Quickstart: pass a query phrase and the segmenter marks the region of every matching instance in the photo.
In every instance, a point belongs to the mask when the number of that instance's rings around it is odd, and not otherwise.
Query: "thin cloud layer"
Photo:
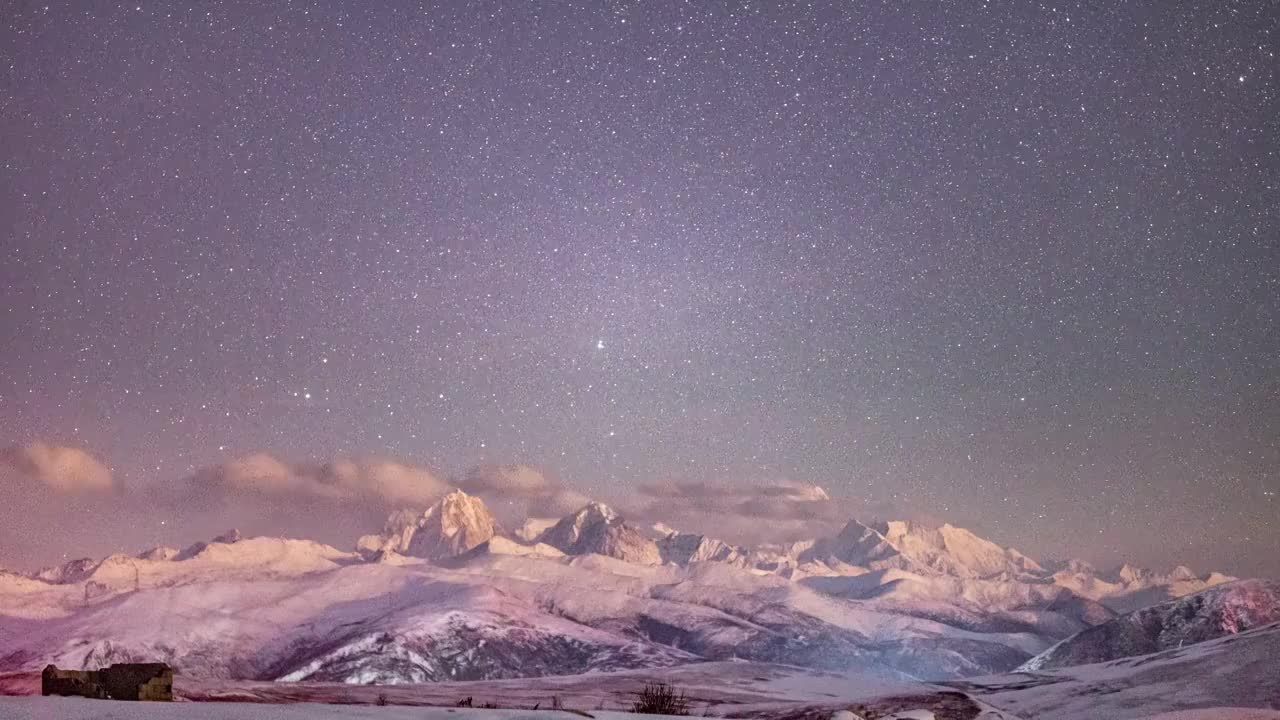
[[[0,566],[31,569],[35,566],[72,556],[90,554],[90,548],[101,554],[126,528],[131,509],[122,499],[105,464],[84,450],[40,442],[0,449]]]
[[[519,527],[528,518],[558,518],[581,508],[591,499],[551,474],[524,463],[476,467],[451,483],[432,470],[404,462],[373,458],[340,458],[321,463],[293,462],[266,452],[253,453],[199,470],[186,478],[118,486],[104,463],[83,450],[35,442],[0,452],[0,488],[8,495],[0,506],[0,566],[31,568],[77,556],[97,556],[162,544],[182,546],[238,527],[246,534],[305,537],[348,549],[359,536],[380,528],[390,511],[421,510],[455,487],[481,497],[507,527]],[[851,517],[870,518],[884,515],[848,498],[833,498],[817,485],[787,481],[759,484],[675,482],[643,484],[622,497],[604,498],[639,525],[661,522],[687,532],[699,532],[739,543],[780,542],[834,533]]]
[[[24,478],[38,482],[49,488],[62,493],[98,492],[111,490],[114,485],[110,470],[101,462],[87,452],[79,448],[51,445],[36,441],[22,446],[14,446],[0,451],[0,462],[11,471],[4,476],[12,480]]]
[[[247,535],[271,535],[310,538],[348,549],[359,535],[380,526],[392,509],[426,507],[452,488],[430,469],[390,460],[343,458],[326,463],[292,463],[267,453],[255,453],[203,469],[183,479],[115,485],[105,464],[82,450],[37,442],[0,451],[0,567],[30,569],[82,556],[100,557],[113,552],[135,552],[154,545],[184,546],[238,527]]]
[[[267,453],[256,453],[200,471],[192,480],[195,485],[237,493],[255,493],[271,497],[321,498],[335,500],[355,500],[390,505],[427,505],[451,489],[447,483],[425,468],[384,460],[365,460],[341,459],[325,464],[289,464]]]
[[[852,518],[868,520],[897,514],[888,506],[870,504],[854,498],[833,497],[819,486],[807,483],[785,480],[771,483],[695,482],[667,482],[644,484],[636,487],[638,510],[633,514],[638,520],[662,523],[687,532],[701,532],[734,542],[745,543],[785,542],[834,533]]]
[[[654,499],[660,507],[667,507],[675,499],[682,508],[709,513],[758,518],[785,519],[819,519],[839,513],[840,509],[824,489],[815,485],[790,481],[782,481],[772,484],[756,484],[742,485],[730,483],[676,482],[645,484],[636,489],[642,497]]]
[[[581,508],[590,501],[589,497],[566,486],[557,479],[534,467],[525,464],[483,465],[471,470],[455,484],[467,493],[480,496],[506,523],[522,522],[525,517],[559,517]]]

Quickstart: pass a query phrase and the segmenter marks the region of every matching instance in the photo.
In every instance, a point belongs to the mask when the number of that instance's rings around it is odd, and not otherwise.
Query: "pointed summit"
[[[33,574],[33,578],[54,584],[74,584],[88,577],[98,565],[98,561],[91,558],[79,558],[60,565],[42,569]]]
[[[206,542],[201,541],[188,546],[170,559],[181,561],[189,559],[198,555],[211,545],[220,544],[233,544],[241,541],[242,537],[238,529],[234,528]]]
[[[662,560],[657,544],[638,529],[626,523],[620,515],[607,505],[593,501],[574,513],[563,518],[539,537],[539,542],[552,546],[567,554],[576,555],[594,553],[640,564],[660,564]]]
[[[1117,581],[1127,584],[1139,584],[1146,583],[1154,578],[1154,574],[1151,570],[1132,565],[1128,563],[1124,563],[1109,574],[1113,578]]]
[[[489,540],[498,533],[498,524],[482,500],[458,489],[446,495],[422,513],[404,510],[393,513],[389,516],[382,535],[362,536],[356,549],[368,558],[387,551],[403,555],[433,559],[455,556],[464,553]]]
[[[664,562],[686,565],[692,562],[722,562],[740,565],[747,563],[747,551],[706,535],[671,531],[657,542]]]
[[[425,512],[417,523],[418,527],[404,553],[411,556],[430,558],[451,556],[463,553],[492,538],[496,533],[497,521],[480,498],[471,496],[458,489],[445,496]]]
[[[609,524],[619,520],[619,515],[610,507],[602,503],[592,501],[577,511],[559,520],[556,524],[544,531],[538,541],[551,545],[566,552],[580,540],[585,530],[599,524]]]

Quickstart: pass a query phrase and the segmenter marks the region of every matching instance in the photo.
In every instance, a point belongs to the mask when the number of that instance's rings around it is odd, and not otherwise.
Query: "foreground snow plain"
[[[243,703],[127,703],[70,698],[26,698],[0,698],[0,716],[8,720],[355,720],[581,720],[582,715],[564,711],[359,706],[306,703],[271,705]],[[635,720],[640,717],[661,720],[669,716],[637,715],[621,712],[595,711],[590,715],[597,720]]]
[[[72,698],[0,697],[0,716],[8,720],[580,720],[584,717],[594,720],[668,720],[675,716],[643,715],[612,711],[592,711],[588,713],[565,711],[358,706],[305,703],[278,705],[243,703],[123,703]],[[1130,720],[1280,720],[1280,711],[1249,708],[1220,707],[1153,715],[1126,715]],[[888,716],[884,720],[943,720],[932,712],[908,710]],[[983,710],[971,720],[1024,720],[1018,716],[999,711]],[[819,720],[849,716],[832,714]]]

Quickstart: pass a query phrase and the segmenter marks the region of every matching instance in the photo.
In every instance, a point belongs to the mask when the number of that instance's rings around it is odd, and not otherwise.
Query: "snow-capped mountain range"
[[[1183,568],[1166,575],[1127,567],[1108,574],[1077,561],[1048,566],[951,525],[934,528],[903,522],[868,524],[851,521],[837,535],[783,546],[740,547],[701,535],[633,525],[610,507],[593,502],[557,521],[534,519],[513,533],[505,531],[480,499],[456,490],[425,510],[394,512],[380,534],[361,537],[353,553],[305,540],[227,535],[183,549],[155,548],[134,556],[114,555],[100,561],[78,560],[29,575],[0,572],[0,671],[36,670],[51,662],[63,667],[95,667],[120,660],[163,659],[192,677],[392,683],[520,677],[664,666],[737,658],[894,678],[955,678],[1006,671],[1062,649],[1080,631],[1098,632],[1135,607],[1214,588],[1224,598],[1253,587],[1218,574],[1199,577]]]
[[[1280,583],[1262,580],[1244,580],[1216,586],[1199,592],[1132,612],[1086,629],[1066,639],[1028,661],[1020,669],[1032,671],[1103,662],[1140,655],[1144,655],[1212,640],[1280,622]]]

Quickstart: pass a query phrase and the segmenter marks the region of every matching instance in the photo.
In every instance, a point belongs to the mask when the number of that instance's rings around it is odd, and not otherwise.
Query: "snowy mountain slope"
[[[1029,671],[1100,662],[1160,651],[1206,641],[1280,621],[1280,583],[1257,580],[1246,580],[1224,584],[1175,600],[1139,610],[1087,629],[1061,642],[1027,662],[1021,669]]]
[[[1049,637],[1064,637],[1114,617],[1115,613],[1100,604],[1045,581],[1000,579],[979,579],[941,575],[919,575],[900,570],[890,569],[850,576],[813,576],[800,579],[797,583],[829,595],[866,601],[871,606],[918,617],[934,619],[955,626],[985,632],[1030,632]]]
[[[1114,614],[1084,592],[1109,599],[1198,588],[1220,577],[1198,578],[1184,568],[1164,576],[1130,567],[1103,574],[1078,561],[1043,567],[1022,555],[952,526],[931,529],[903,522],[872,526],[851,522],[835,537],[762,548],[741,548],[704,535],[636,529],[603,504],[591,503],[544,529],[535,543],[506,537],[478,498],[455,491],[426,510],[394,512],[380,535],[362,537],[355,554],[303,540],[225,536],[175,554],[165,549],[52,568],[36,578],[0,573],[0,670],[37,668],[51,660],[67,666],[90,666],[118,659],[150,657],[169,660],[194,676],[400,682],[503,677],[608,668],[649,667],[734,658],[862,673],[883,678],[952,678],[1010,670],[1077,632],[1113,619]]]
[[[959,577],[983,578],[999,575],[1018,576],[1045,572],[1039,565],[1015,550],[1001,547],[966,530],[949,525],[931,528],[908,522],[890,521],[873,527],[851,520],[837,536],[820,541],[799,556],[800,561],[813,560],[826,562],[833,559],[852,566],[875,570],[897,569],[924,575],[941,574]]]
[[[25,579],[27,593],[60,592],[55,610],[35,619],[7,614],[0,622],[0,670],[34,670],[51,661],[65,667],[91,667],[115,661],[151,658],[171,662],[183,672],[197,676],[399,682],[577,672],[589,669],[657,666],[734,657],[900,677],[905,674],[950,677],[1013,667],[1049,644],[1030,634],[976,633],[925,620],[869,609],[855,602],[824,596],[787,580],[718,563],[696,563],[688,567],[634,564],[608,557],[547,558],[534,555],[479,553],[452,560],[449,567],[423,563],[364,563],[351,554],[306,541],[255,538],[231,544],[214,543],[188,561],[149,561],[123,556],[108,557],[81,585],[54,585]],[[83,595],[90,582],[101,588],[100,594]]]
[[[1280,693],[1280,673],[1276,672],[1276,658],[1280,658],[1280,624],[1273,624],[1250,631],[1184,647],[1097,664],[944,683],[1027,720],[1073,720],[1080,718],[1119,720],[1168,712],[1230,707],[1274,708]]]
[[[201,543],[203,550],[187,560],[157,561],[117,553],[95,563],[77,583],[49,583],[14,574],[0,573],[0,640],[8,620],[58,618],[73,614],[96,602],[113,597],[119,593],[167,586],[224,581],[252,581],[292,578],[360,562],[359,556],[311,541],[274,538],[254,538],[233,544],[217,543]],[[6,647],[0,641],[0,651]]]
[[[34,578],[57,584],[74,583],[83,580],[97,565],[99,561],[89,558],[79,558],[54,567],[43,568],[34,574]]]
[[[353,623],[327,634],[320,643],[304,639],[298,653],[281,659],[277,669],[293,668],[278,678],[286,681],[319,680],[358,683],[394,683],[523,677],[681,664],[697,659],[689,654],[651,643],[640,642],[582,626],[543,612],[491,589],[473,587],[444,603],[423,603],[416,598],[373,622]]]
[[[693,659],[684,652],[574,624],[468,578],[426,565],[351,564],[289,577],[283,575],[203,581],[182,572],[165,582],[96,599],[63,617],[35,623],[4,619],[0,626],[5,632],[0,668],[37,669],[50,661],[64,667],[94,667],[112,662],[151,658],[173,663],[182,672],[198,676],[399,681],[422,681],[461,677],[501,677],[615,667],[666,665]]]
[[[505,592],[526,597],[576,621],[673,645],[712,659],[735,657],[765,662],[782,662],[813,667],[954,677],[989,667],[1011,667],[1046,646],[1048,641],[1026,633],[977,633],[825,596],[783,579],[713,562],[693,564],[687,567],[634,565],[594,556],[561,563],[509,557],[489,557],[470,564],[462,571],[480,573]]]
[[[1100,572],[1080,561],[1072,561],[1049,577],[1054,584],[1072,591],[1077,595],[1099,601],[1117,612],[1123,613],[1200,591],[1236,579],[1216,572],[1200,577],[1184,566],[1180,566],[1170,573],[1160,573],[1126,564],[1111,572]]]
[[[495,536],[457,557],[462,562],[476,556],[492,554],[503,555],[535,556],[549,558],[560,558],[565,556],[563,552],[552,546],[542,543],[521,543],[502,536]]]

